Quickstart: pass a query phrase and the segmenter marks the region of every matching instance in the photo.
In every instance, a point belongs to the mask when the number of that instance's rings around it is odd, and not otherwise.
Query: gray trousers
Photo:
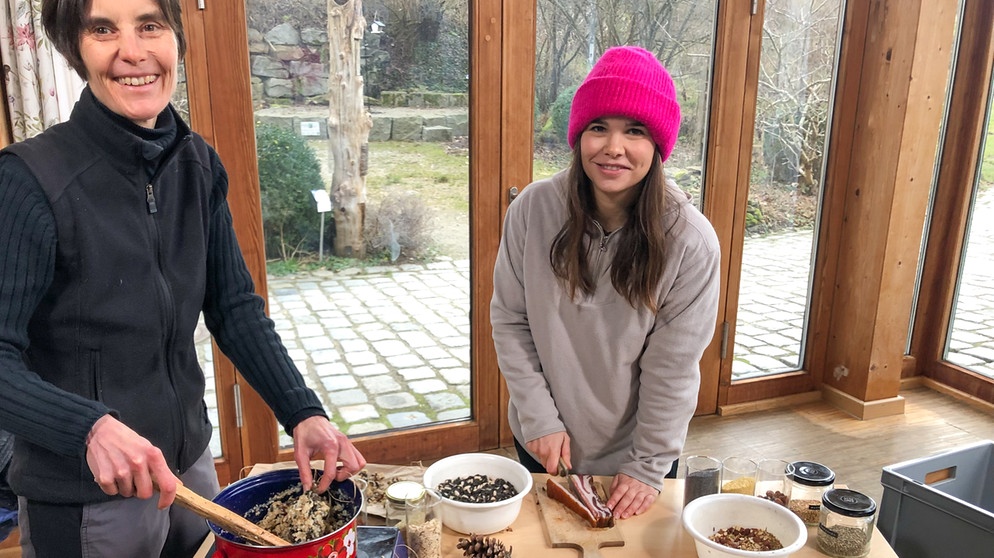
[[[158,493],[149,499],[129,498],[94,504],[68,505],[51,504],[19,498],[19,524],[22,558],[59,558],[80,556],[90,558],[188,558],[196,553],[209,531],[205,520],[176,504],[165,510],[157,509]],[[209,447],[192,467],[180,477],[185,486],[208,499],[214,498],[220,489]]]

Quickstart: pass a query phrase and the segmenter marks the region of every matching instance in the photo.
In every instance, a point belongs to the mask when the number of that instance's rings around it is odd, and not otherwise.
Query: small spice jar
[[[385,525],[402,529],[406,526],[406,513],[408,500],[417,501],[425,496],[426,490],[422,484],[411,481],[399,481],[389,485],[385,492]]]
[[[837,558],[861,558],[868,555],[874,526],[875,502],[869,497],[857,491],[846,489],[832,489],[823,494],[819,528],[817,534],[817,543],[820,550],[829,556]]]
[[[788,468],[788,475],[791,480],[790,498],[788,506],[806,525],[818,525],[820,520],[820,514],[823,495],[834,487],[835,474],[831,469],[819,463],[807,461],[797,461],[790,464]]]
[[[404,538],[412,555],[419,558],[440,558],[442,546],[442,537],[441,498],[432,491],[427,491],[419,498],[406,500],[406,527],[404,531]]]

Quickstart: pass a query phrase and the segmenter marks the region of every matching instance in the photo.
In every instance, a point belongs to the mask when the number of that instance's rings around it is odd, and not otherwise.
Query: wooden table
[[[651,509],[645,514],[621,521],[617,524],[625,541],[624,547],[604,547],[599,550],[604,558],[616,557],[635,558],[645,557],[696,558],[696,550],[693,538],[683,529],[680,519],[682,508],[683,481],[667,479],[663,491]],[[561,548],[550,548],[547,540],[534,491],[525,497],[519,516],[509,529],[492,535],[512,547],[515,556],[574,557],[581,555],[579,549]],[[874,529],[869,558],[897,558],[895,554],[878,530]],[[443,532],[443,558],[462,558],[462,552],[455,547],[458,539],[466,536],[445,528]],[[809,527],[807,544],[793,558],[824,558],[825,554],[818,551],[815,539],[816,527]],[[534,487],[544,487],[548,474],[534,474]],[[601,478],[605,486],[609,486],[611,478]]]
[[[662,493],[647,513],[617,523],[625,542],[623,547],[604,547],[599,550],[604,558],[644,558],[697,558],[694,540],[683,528],[680,519],[682,508],[683,480],[666,479]],[[550,548],[534,491],[545,486],[548,474],[534,474],[533,490],[523,500],[520,514],[509,529],[490,535],[513,547],[514,556],[564,558],[581,556],[579,549],[565,548]],[[443,531],[442,558],[463,558],[463,553],[456,546],[459,539],[467,536],[445,527]],[[876,527],[875,527],[868,558],[898,558]],[[826,556],[817,549],[816,538],[817,527],[809,527],[807,544],[791,558],[822,558]],[[292,463],[256,465],[248,475],[275,468],[296,466]],[[206,552],[213,540],[209,536],[197,558],[206,557]],[[610,477],[600,477],[600,482],[605,486],[610,486]]]

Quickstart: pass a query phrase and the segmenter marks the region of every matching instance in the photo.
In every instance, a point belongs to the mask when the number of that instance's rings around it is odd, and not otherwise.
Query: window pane
[[[346,50],[338,40],[346,33],[329,33],[328,2],[249,0],[246,7],[268,270],[269,312],[295,363],[342,432],[352,435],[468,418],[470,414],[468,71],[468,0],[365,0],[362,5],[365,27],[360,47],[352,50],[359,63],[365,110],[372,116],[368,144],[357,150],[341,151],[336,129],[355,134],[363,125],[362,113],[333,103],[330,93],[344,86],[357,99],[355,80],[342,80],[329,61]],[[340,171],[364,173],[364,186],[336,191],[332,186],[337,160]],[[328,194],[333,210],[319,214],[314,190]],[[280,430],[280,447],[289,447],[293,441]],[[361,235],[361,242],[345,242],[351,233]],[[336,244],[352,248],[336,256]],[[350,11],[334,21],[352,20]],[[346,202],[354,192],[354,208]]]
[[[822,191],[823,165],[834,84],[842,0],[766,0],[752,161],[732,376],[736,380],[796,370],[800,367],[808,307],[815,228]]]
[[[574,0],[537,0],[536,76],[536,132],[534,166],[534,179],[545,178],[567,167],[571,156],[566,139],[570,105],[574,92],[599,56],[609,47],[619,45],[639,45],[653,52],[670,73],[674,81],[682,112],[680,135],[666,166],[666,173],[694,198],[695,204],[700,208],[703,160],[708,118],[708,105],[717,1],[671,0],[648,2],[641,0],[620,0],[589,2]]]
[[[954,304],[950,331],[945,350],[945,359],[988,377],[994,379],[994,288],[991,284],[991,279],[994,275],[994,119],[991,115],[994,101],[988,100],[988,106],[985,138],[978,156],[977,178],[974,187],[975,196],[973,202],[961,269]]]

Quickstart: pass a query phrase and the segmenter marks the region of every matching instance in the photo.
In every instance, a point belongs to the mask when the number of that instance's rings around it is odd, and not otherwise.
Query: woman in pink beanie
[[[574,94],[567,136],[574,155],[570,167],[550,178],[530,184],[508,208],[494,274],[491,320],[498,361],[510,393],[509,420],[521,461],[535,472],[556,473],[560,458],[576,473],[613,476],[607,504],[619,520],[646,511],[675,469],[697,401],[700,358],[715,332],[719,290],[720,257],[718,241],[712,226],[663,170],[679,133],[680,111],[672,78],[651,52],[627,45],[606,50]]]

